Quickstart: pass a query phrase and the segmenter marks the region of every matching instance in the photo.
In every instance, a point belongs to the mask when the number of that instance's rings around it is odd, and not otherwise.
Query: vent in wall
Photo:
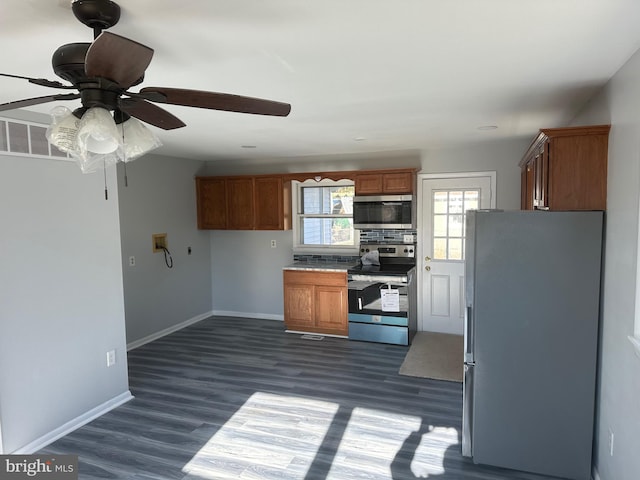
[[[45,136],[47,126],[45,125],[11,119],[0,118],[0,155],[25,156],[62,159],[69,159],[67,154],[50,145]]]

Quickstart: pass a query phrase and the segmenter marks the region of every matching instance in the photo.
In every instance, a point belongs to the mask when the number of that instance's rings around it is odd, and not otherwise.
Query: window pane
[[[352,214],[352,200],[354,193],[354,186],[344,186],[342,187],[302,187],[302,213],[307,214]]]
[[[8,151],[7,145],[6,130],[6,122],[4,121],[0,121],[0,151]]]
[[[434,213],[439,214],[447,214],[447,208],[448,192],[434,192],[433,197],[433,205]]]
[[[303,244],[308,245],[354,245],[354,232],[352,218],[302,218]]]
[[[449,245],[448,258],[454,260],[462,260],[462,239],[458,238],[449,238]]]
[[[32,125],[33,126],[29,126],[31,141],[31,153],[35,155],[49,156],[48,142],[45,135],[46,131],[46,128]]]
[[[433,232],[434,237],[445,237],[447,234],[447,215],[434,215],[433,222],[434,220]]]
[[[28,126],[24,124],[20,124],[12,122],[9,122],[9,143],[11,152],[22,153],[29,153]]]
[[[462,237],[462,231],[463,233],[462,225],[462,221],[463,215],[450,215],[449,218],[449,237]]]
[[[478,207],[479,191],[475,190],[476,191],[467,191],[464,193],[464,197],[465,211],[472,209],[474,210],[479,208]]]
[[[449,194],[449,213],[463,213],[463,191],[450,191]]]
[[[433,254],[433,259],[447,259],[447,238],[434,238],[433,245],[434,249]]]

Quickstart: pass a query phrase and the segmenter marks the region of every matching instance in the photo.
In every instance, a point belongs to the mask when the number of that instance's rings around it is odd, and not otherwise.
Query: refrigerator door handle
[[[473,315],[472,306],[466,306],[464,320],[465,325],[464,340],[464,346],[465,350],[464,357],[464,363],[471,363],[475,361],[474,356],[474,336]]]
[[[465,364],[464,367],[463,390],[463,406],[462,421],[461,452],[464,457],[473,457],[473,405],[474,401],[473,397],[474,383],[474,365],[470,364]]]

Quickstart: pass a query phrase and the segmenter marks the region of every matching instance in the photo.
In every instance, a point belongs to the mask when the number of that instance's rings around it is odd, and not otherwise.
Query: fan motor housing
[[[55,74],[75,85],[82,81],[86,81],[86,77],[84,65],[86,55],[91,43],[71,43],[60,46],[54,53],[52,59],[52,64]]]

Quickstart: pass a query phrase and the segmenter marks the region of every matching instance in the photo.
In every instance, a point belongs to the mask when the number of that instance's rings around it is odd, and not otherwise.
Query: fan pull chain
[[[107,178],[106,169],[106,159],[104,159],[103,162],[104,181],[105,191],[105,200],[108,200]]]
[[[125,143],[124,122],[121,123],[122,129],[122,141],[123,151],[124,177],[124,181],[125,187],[128,187],[127,165],[127,161]]]

